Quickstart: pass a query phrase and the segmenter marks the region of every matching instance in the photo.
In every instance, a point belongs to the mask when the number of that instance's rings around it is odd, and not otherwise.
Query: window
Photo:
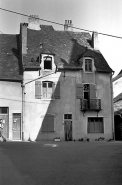
[[[84,99],[88,100],[92,99],[96,99],[96,88],[95,84],[77,84],[76,87],[76,93],[77,99]]]
[[[51,98],[53,93],[53,82],[48,81],[44,81],[43,83],[42,81],[42,92],[43,90],[42,94],[43,98]]]
[[[53,97],[55,99],[60,99],[60,82],[55,83],[51,81],[41,81],[43,82],[39,81],[35,81],[35,99],[42,99],[40,98],[47,99],[45,98],[50,99]]]
[[[54,132],[54,117],[55,119],[54,115],[52,115],[46,114],[44,118],[42,123],[41,132],[47,132],[45,133]]]
[[[6,107],[0,107],[0,114],[8,114],[8,108]]]
[[[96,117],[89,117],[88,120],[88,133],[104,133],[104,127],[103,118],[99,117],[100,118]]]
[[[93,69],[92,64],[92,59],[85,59],[85,71],[88,72],[92,72],[93,71],[92,67]]]
[[[46,56],[44,58],[44,70],[52,70],[52,57]]]
[[[64,119],[72,119],[72,114],[64,114]]]

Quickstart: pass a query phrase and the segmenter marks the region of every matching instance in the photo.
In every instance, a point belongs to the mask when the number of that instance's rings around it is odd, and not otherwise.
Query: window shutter
[[[90,84],[90,99],[96,99],[96,85],[92,84]]]
[[[57,82],[59,83],[55,84],[54,97],[56,99],[60,99],[60,82]]]
[[[35,81],[35,98],[37,99],[41,99],[41,81]]]
[[[82,99],[83,97],[83,84],[76,84],[76,98],[78,99]]]
[[[43,120],[41,131],[44,132],[54,132],[54,116],[52,115],[45,115],[44,119]]]
[[[54,132],[54,117],[55,116],[52,115],[48,116],[48,132]]]

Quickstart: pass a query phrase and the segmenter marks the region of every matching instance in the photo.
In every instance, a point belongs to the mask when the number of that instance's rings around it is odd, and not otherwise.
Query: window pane
[[[48,82],[48,87],[51,88],[52,88],[52,84],[54,84],[52,82]]]
[[[72,119],[72,114],[64,114],[64,119]]]
[[[44,57],[44,69],[50,69],[51,71],[52,67],[52,58],[50,57]]]
[[[42,90],[44,99],[45,98],[51,98],[53,93],[53,82],[46,81],[44,82],[43,83],[43,89]]]
[[[43,82],[43,87],[47,87],[47,83],[45,82]]]
[[[7,114],[8,107],[7,109],[7,107],[1,107],[0,109],[0,113],[3,114]]]
[[[92,71],[92,60],[90,59],[85,59],[85,71]]]

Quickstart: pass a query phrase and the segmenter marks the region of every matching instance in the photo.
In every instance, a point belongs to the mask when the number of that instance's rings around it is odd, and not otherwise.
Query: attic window
[[[92,59],[88,58],[85,58],[85,71],[88,72],[92,72],[93,70],[93,64]]]
[[[45,57],[44,58],[44,70],[52,70],[52,57],[47,56]]]

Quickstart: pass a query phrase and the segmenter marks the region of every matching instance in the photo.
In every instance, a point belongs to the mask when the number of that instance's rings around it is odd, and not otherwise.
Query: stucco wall
[[[58,137],[64,140],[64,126],[63,121],[64,123],[63,116],[65,114],[72,113],[73,129],[73,139],[78,139],[82,138],[87,137],[91,139],[95,139],[101,137],[108,139],[112,138],[112,114],[111,93],[110,78],[110,74],[100,73],[96,73],[93,77],[93,81],[96,85],[97,93],[97,98],[101,99],[102,103],[102,109],[98,115],[99,116],[104,118],[104,134],[87,134],[87,123],[88,117],[97,117],[96,111],[86,112],[83,116],[83,112],[80,109],[80,100],[76,98],[76,83],[83,83],[83,76],[82,71],[69,71],[65,73],[65,78],[63,72],[61,73],[57,72],[57,73],[44,78],[40,80],[48,80],[56,82],[60,80],[60,95],[61,95],[60,99],[54,100],[35,99],[35,82],[28,83],[25,87],[25,111],[24,136],[25,140],[31,139],[32,140],[36,140],[38,137],[38,140],[51,139]],[[44,117],[47,113],[55,116],[55,132],[50,134],[44,134],[40,132],[41,127]],[[33,79],[38,77],[38,72],[25,72],[24,76],[25,82]],[[87,78],[86,74],[84,78]]]
[[[8,107],[9,109],[9,120],[8,124],[9,132],[9,138],[11,141],[12,137],[12,129],[13,113],[22,113],[22,96],[21,83],[13,82],[0,81],[0,107]]]

